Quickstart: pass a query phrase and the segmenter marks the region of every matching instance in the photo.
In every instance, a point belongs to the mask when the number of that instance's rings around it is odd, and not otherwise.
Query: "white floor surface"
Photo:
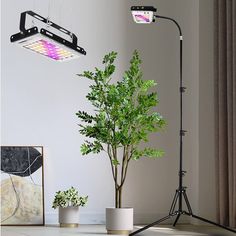
[[[107,235],[106,232],[105,226],[101,225],[81,225],[77,228],[61,228],[57,226],[49,225],[45,226],[1,226],[1,235],[4,236],[74,236],[79,235],[84,236],[101,235]],[[153,227],[137,235],[144,236],[166,236],[170,235],[181,236],[188,236],[193,235],[200,236],[204,235],[217,236],[236,236],[236,234],[224,230],[217,227],[207,226],[180,225],[175,228],[169,226],[165,226]],[[137,225],[134,230],[139,228]]]

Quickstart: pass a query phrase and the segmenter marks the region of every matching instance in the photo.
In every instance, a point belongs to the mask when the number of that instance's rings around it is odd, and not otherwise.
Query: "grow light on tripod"
[[[194,214],[191,207],[190,203],[188,199],[186,191],[187,187],[183,186],[183,178],[186,172],[183,169],[183,137],[187,131],[183,129],[183,94],[186,88],[183,85],[183,75],[182,71],[183,67],[183,37],[181,28],[179,24],[175,19],[169,17],[153,14],[156,12],[156,8],[148,6],[147,7],[143,6],[132,6],[131,10],[133,18],[136,23],[143,23],[145,24],[149,23],[154,22],[156,18],[170,21],[174,23],[178,29],[179,36],[180,54],[179,73],[180,85],[179,89],[180,99],[180,124],[179,141],[180,145],[179,168],[179,185],[175,192],[175,194],[168,215],[149,224],[129,234],[131,236],[138,234],[143,231],[149,228],[159,224],[175,216],[175,220],[172,226],[175,226],[179,220],[180,216],[184,215],[186,216],[190,216],[194,218],[213,225],[218,226],[229,231],[236,233],[236,230],[220,224],[209,220]],[[184,203],[187,210],[184,210]]]
[[[133,18],[136,23],[147,24],[152,23],[154,20],[154,12],[156,12],[156,8],[155,8],[151,6],[132,6],[131,9],[132,14]]]

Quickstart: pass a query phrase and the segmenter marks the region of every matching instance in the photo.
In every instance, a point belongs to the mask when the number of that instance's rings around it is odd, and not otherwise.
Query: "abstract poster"
[[[1,188],[0,186],[1,194],[1,225],[44,225],[44,212],[43,179],[43,146],[1,146]]]

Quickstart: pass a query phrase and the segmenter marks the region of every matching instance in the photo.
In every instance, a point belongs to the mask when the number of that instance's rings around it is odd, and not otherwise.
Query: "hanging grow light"
[[[75,35],[64,28],[35,13],[31,11],[28,11],[21,13],[20,24],[20,32],[11,36],[10,39],[11,42],[16,43],[21,47],[33,52],[43,55],[57,61],[66,61],[78,58],[82,55],[86,55],[86,51],[81,47],[77,45],[77,38]],[[26,13],[27,14],[43,22],[49,26],[54,28],[70,36],[73,42],[71,42],[43,28],[39,31],[36,26],[25,30]]]

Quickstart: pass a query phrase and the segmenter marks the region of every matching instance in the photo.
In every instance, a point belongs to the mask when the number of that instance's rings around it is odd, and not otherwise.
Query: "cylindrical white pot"
[[[65,208],[59,207],[59,219],[60,227],[78,227],[79,223],[79,207],[70,206]]]
[[[107,233],[110,234],[121,234],[128,235],[133,229],[133,208],[106,208],[106,225]]]

